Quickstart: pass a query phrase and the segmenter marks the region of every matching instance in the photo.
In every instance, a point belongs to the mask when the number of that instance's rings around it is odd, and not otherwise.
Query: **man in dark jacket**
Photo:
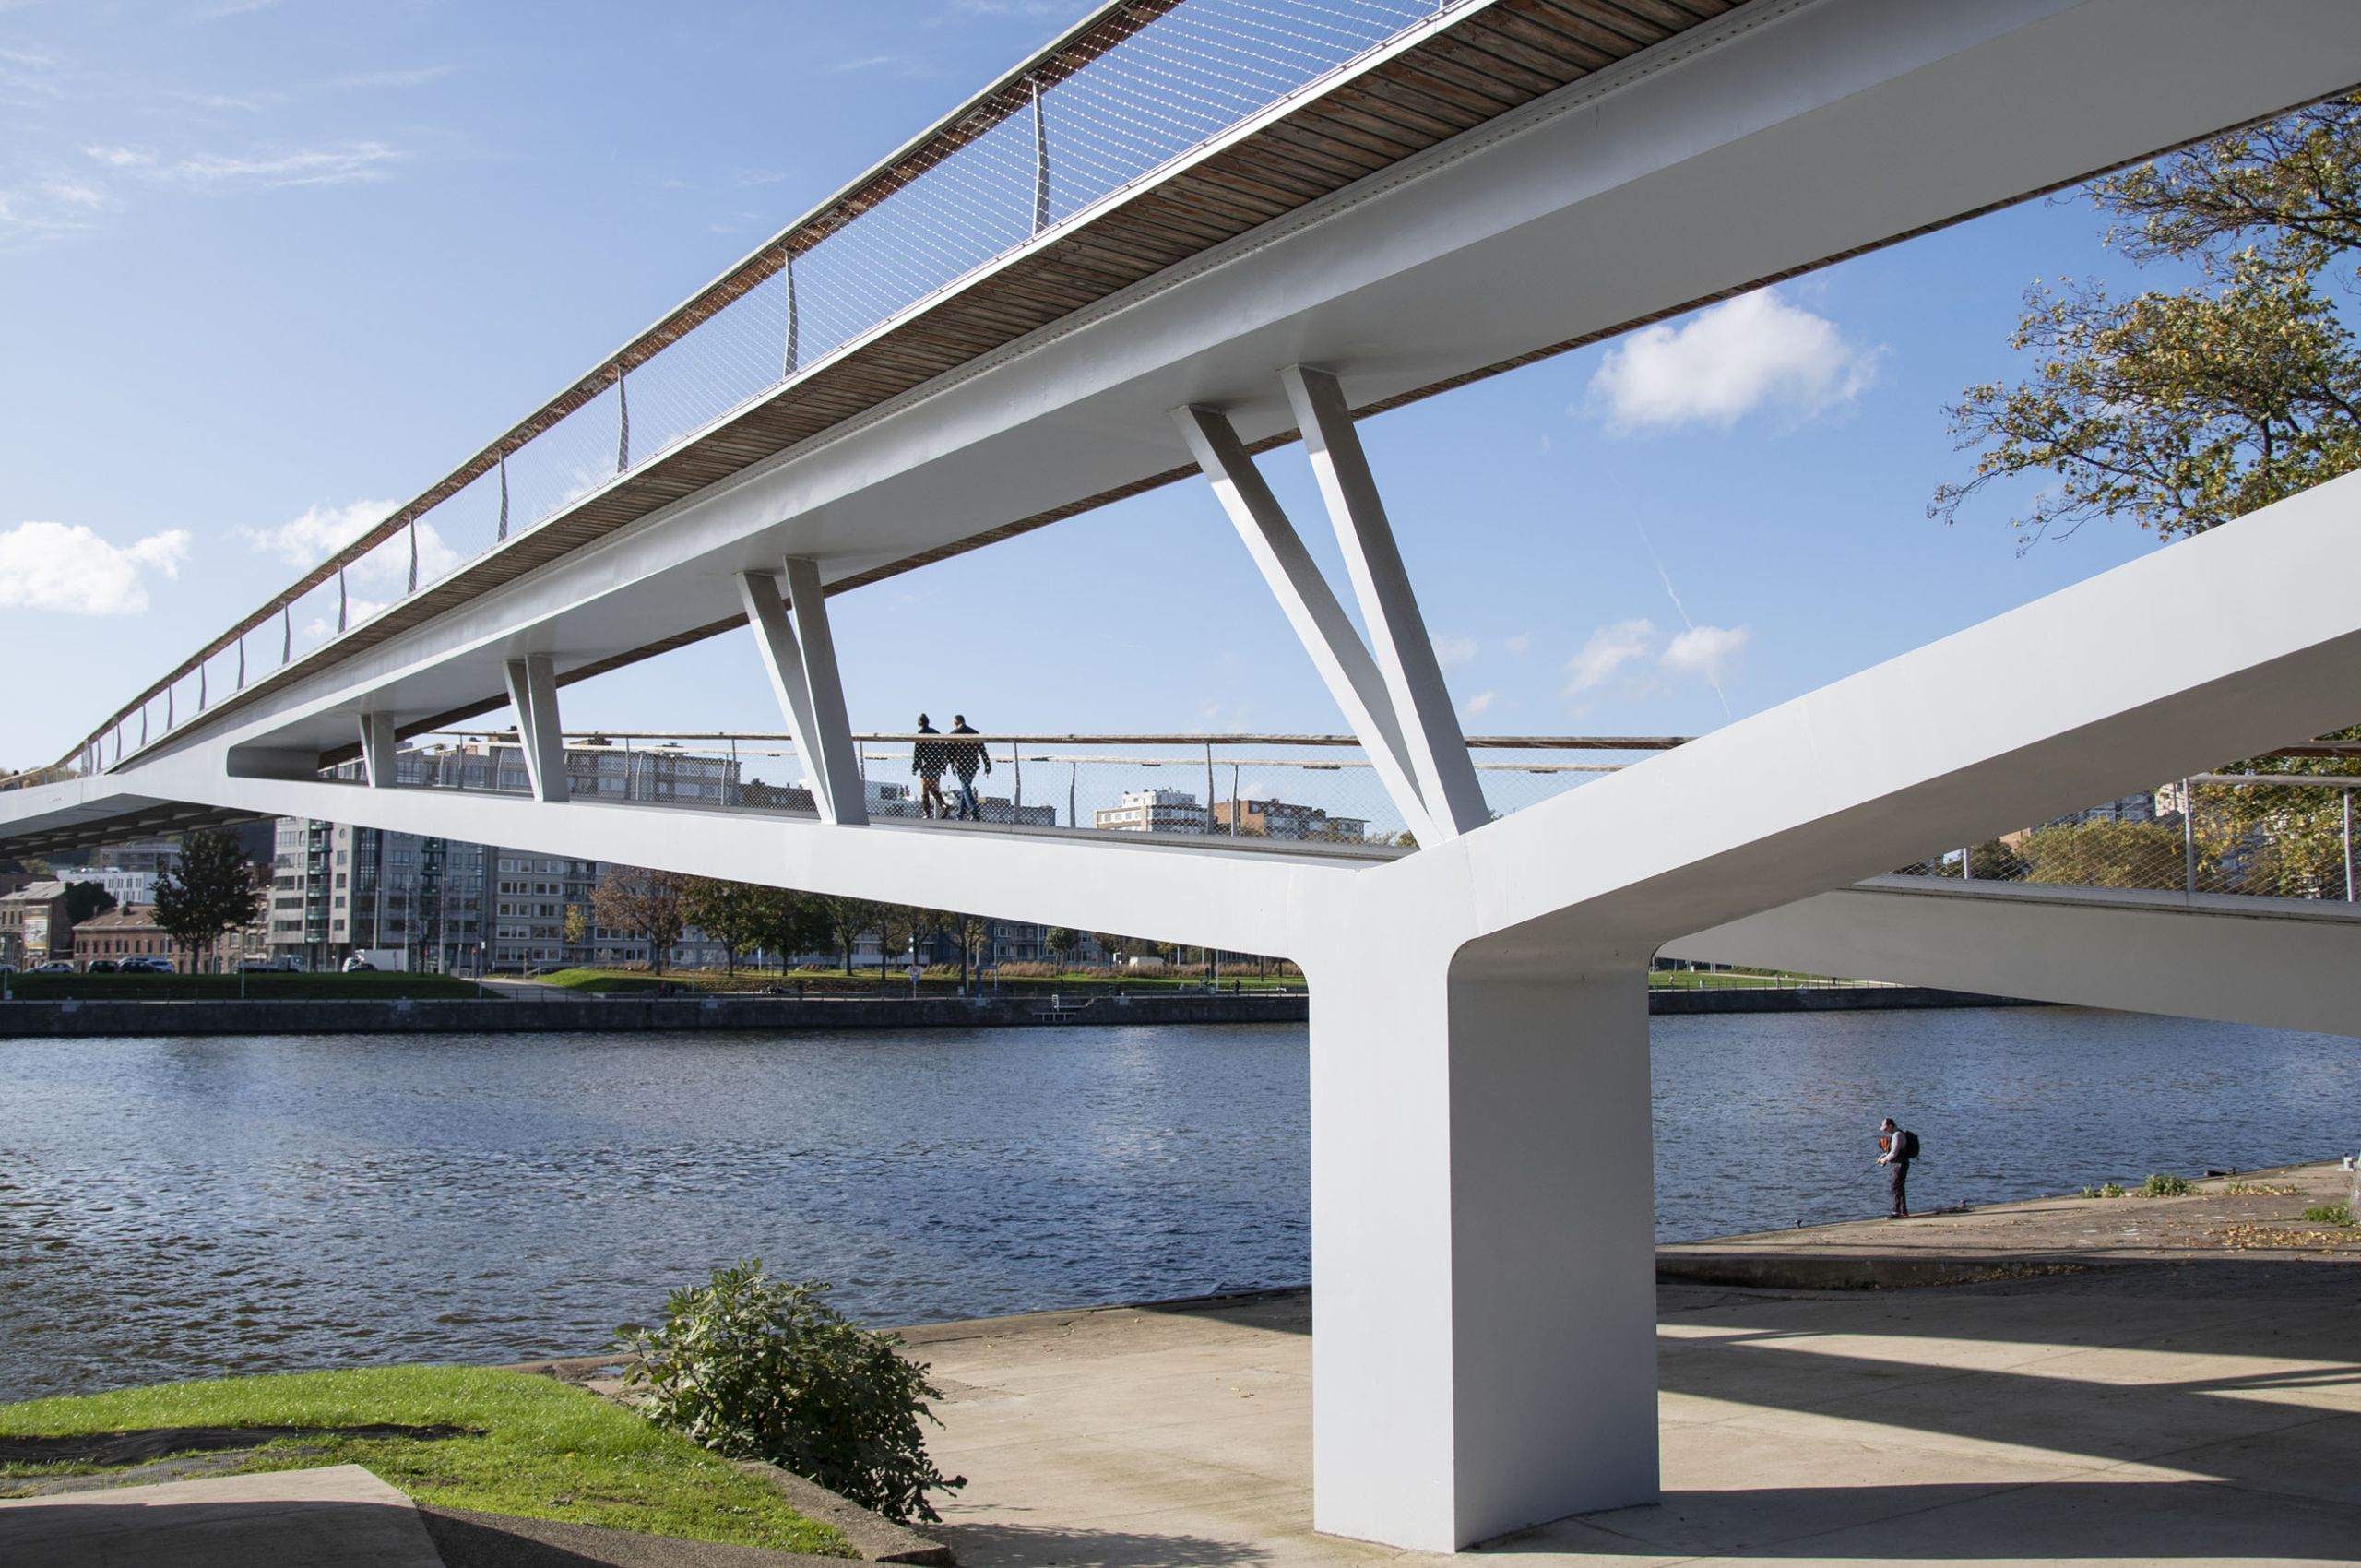
[[[1907,1151],[1907,1134],[1901,1130],[1892,1116],[1883,1119],[1878,1139],[1880,1152],[1877,1163],[1887,1168],[1890,1196],[1890,1218],[1905,1219],[1909,1218],[1906,1200],[1906,1182],[1910,1161]]]
[[[921,815],[930,819],[948,814],[948,808],[941,789],[941,780],[947,762],[946,742],[938,738],[940,732],[934,730],[928,715],[921,713],[918,718],[911,771],[921,780]]]
[[[974,783],[979,766],[984,774],[989,775],[992,769],[990,756],[980,740],[954,740],[945,742],[951,770],[958,780],[956,801],[958,819],[981,821],[979,804]],[[954,737],[978,737],[979,732],[970,727],[963,715],[955,714]]]

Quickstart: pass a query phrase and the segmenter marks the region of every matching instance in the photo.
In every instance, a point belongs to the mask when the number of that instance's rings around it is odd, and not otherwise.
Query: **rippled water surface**
[[[667,1289],[729,1259],[761,1254],[781,1274],[834,1279],[840,1305],[872,1321],[912,1322],[1303,1281],[1309,1272],[1305,1034],[1299,1026],[1195,1027],[822,1035],[357,1036],[0,1042],[0,1399],[219,1372],[416,1359],[491,1360],[598,1349],[616,1323],[656,1313]],[[2352,1040],[2059,1009],[1657,1019],[1654,1027],[1659,1229],[1668,1240],[1849,1217],[1881,1203],[1867,1142],[1889,1107],[1927,1138],[1916,1201],[1991,1200],[2148,1172],[2315,1158],[2360,1140],[2361,1070]]]

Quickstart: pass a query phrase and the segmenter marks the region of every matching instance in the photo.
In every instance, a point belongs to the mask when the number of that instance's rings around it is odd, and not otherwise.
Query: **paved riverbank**
[[[2303,1189],[2299,1196],[2039,1201],[1920,1223],[1858,1223],[1665,1250],[1672,1260],[1716,1251],[1835,1262],[1869,1286],[1876,1258],[1964,1259],[1995,1278],[1936,1289],[1737,1289],[1667,1279],[1658,1288],[1663,1503],[1548,1525],[1493,1545],[1501,1553],[1597,1568],[1700,1560],[1852,1564],[1867,1560],[2308,1563],[2350,1561],[2361,1534],[2361,1346],[2353,1330],[2361,1250],[2337,1238],[2242,1251],[2239,1228],[2323,1231],[2292,1218],[2350,1180],[2330,1167],[2248,1178]],[[964,1564],[1361,1564],[1429,1559],[1311,1533],[1309,1486],[1311,1300],[1289,1291],[1232,1300],[930,1325],[908,1333],[946,1392],[933,1453],[971,1485],[944,1506],[946,1538]]]
[[[0,1038],[385,1033],[572,1033],[607,1031],[913,1029],[945,1028],[1267,1023],[1301,1023],[1309,1016],[1309,999],[1303,992],[1083,994],[956,997],[710,995],[602,997],[535,985],[515,985],[507,995],[483,999],[177,1001],[99,1000],[12,1001],[0,1005]],[[1667,1016],[1922,1009],[2024,1005],[2004,999],[1912,987],[1764,987],[1651,991],[1651,1013]]]

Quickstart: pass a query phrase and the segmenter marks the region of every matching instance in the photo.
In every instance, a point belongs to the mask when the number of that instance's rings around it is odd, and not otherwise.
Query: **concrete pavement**
[[[447,1568],[409,1498],[359,1466],[192,1480],[0,1503],[0,1563],[33,1568]]]
[[[1658,1338],[1663,1503],[1542,1526],[1484,1549],[1539,1562],[1609,1566],[1774,1560],[1783,1564],[1976,1562],[2343,1563],[2361,1556],[2361,1249],[2251,1255],[2223,1245],[2111,1265],[2103,1256],[2040,1265],[2051,1271],[1934,1289],[1833,1290],[1661,1286]],[[1051,1314],[909,1331],[946,1393],[931,1446],[943,1468],[969,1477],[939,1530],[965,1564],[1345,1565],[1427,1559],[1311,1531],[1309,1296],[1286,1294],[1222,1303]],[[2153,1227],[2167,1201],[2122,1200],[2053,1212],[2059,1226]],[[1825,1246],[1870,1253],[1880,1222],[1819,1231]],[[2039,1227],[2005,1226],[2022,1242]]]

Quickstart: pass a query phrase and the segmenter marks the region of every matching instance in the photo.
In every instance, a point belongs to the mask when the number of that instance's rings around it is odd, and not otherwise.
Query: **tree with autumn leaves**
[[[1950,413],[1958,445],[1977,454],[1972,475],[1938,490],[1929,513],[1947,521],[2004,481],[2037,481],[2013,508],[2022,548],[2043,537],[2065,537],[2095,518],[2127,518],[2167,540],[2230,524],[2246,514],[2361,467],[2361,347],[2343,315],[2361,280],[2361,93],[2323,101],[2092,183],[2087,194],[2109,222],[2105,240],[2141,267],[2177,272],[2180,285],[2120,296],[2094,281],[2035,284],[2011,342],[2032,360],[2022,378],[1971,386]],[[2261,892],[2342,896],[2346,874],[2343,792],[2331,787],[2201,789],[2192,824],[2200,854],[2225,858],[2241,843],[2239,882]],[[2351,757],[2267,755],[2231,770],[2296,777],[2361,772]],[[2360,726],[2321,739],[2361,742]]]

